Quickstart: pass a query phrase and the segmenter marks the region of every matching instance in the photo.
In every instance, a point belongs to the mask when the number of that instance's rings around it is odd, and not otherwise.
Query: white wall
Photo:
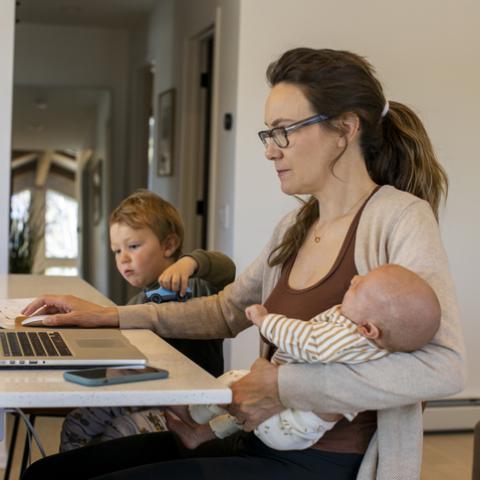
[[[88,257],[82,261],[89,263],[89,271],[91,275],[90,282],[96,286],[109,285],[108,278],[108,265],[113,262],[109,246],[109,238],[108,219],[110,212],[105,209],[108,204],[107,192],[105,188],[101,193],[102,220],[95,226],[92,221],[88,226],[82,226],[84,232],[88,231],[91,246]],[[112,143],[111,132],[112,110],[112,100],[110,91],[104,91],[100,97],[97,107],[96,115],[93,150],[93,159],[88,163],[86,168],[90,168],[99,161],[103,162],[101,167],[103,178],[104,185],[107,180],[104,176],[109,175],[107,159],[111,159],[111,147]],[[120,275],[116,271],[117,277]]]
[[[0,19],[0,55],[2,66],[0,70],[0,187],[0,274],[8,273],[8,246],[9,224],[10,188],[11,134],[12,85],[13,71],[14,37],[15,13],[15,4],[14,0],[7,0],[2,3]]]
[[[21,86],[15,85],[13,95],[12,134],[12,150],[45,150],[52,149],[61,150],[91,148],[94,143],[93,138],[93,133],[95,121],[95,104],[98,100],[99,90],[74,87],[57,87],[51,88],[40,86]],[[46,101],[44,110],[38,107],[39,101]],[[33,131],[32,126],[41,126],[41,132]]]
[[[480,224],[477,209],[480,199],[480,161],[477,148],[480,74],[480,3],[467,0],[454,2],[433,0],[394,2],[367,0],[360,2],[327,2],[315,0],[298,0],[294,3],[274,0],[242,0],[241,5],[237,122],[235,162],[234,257],[241,271],[254,258],[268,238],[273,226],[292,203],[279,193],[278,182],[256,136],[256,131],[262,128],[264,99],[268,91],[265,81],[265,67],[285,50],[296,46],[325,47],[350,50],[367,56],[375,66],[389,98],[412,106],[424,121],[440,158],[450,177],[451,187],[447,207],[441,219],[442,230],[459,296],[468,349],[470,353],[470,384],[465,394],[480,397],[480,384],[475,378],[478,361],[472,361],[480,343],[480,330],[478,323],[480,290],[477,275],[480,268]],[[249,340],[234,343],[233,361],[236,366],[246,366],[256,357],[257,349]]]
[[[153,93],[154,103],[154,113],[156,119],[157,117],[157,104],[156,100],[159,93],[174,87],[176,87],[174,79],[174,65],[175,51],[173,42],[174,30],[174,0],[162,0],[154,10],[150,18],[147,42],[146,63],[152,63],[155,72],[154,77]],[[149,166],[149,188],[177,206],[177,195],[179,179],[179,169],[175,165],[173,177],[157,177],[156,172],[155,160],[154,164]],[[156,154],[153,159],[156,160]]]
[[[180,193],[181,175],[185,167],[182,161],[188,134],[182,127],[182,122],[190,112],[186,111],[185,99],[186,73],[185,57],[189,41],[213,25],[217,20],[216,28],[218,56],[217,100],[214,120],[221,122],[224,113],[231,112],[234,116],[234,126],[236,122],[236,102],[238,45],[239,1],[235,0],[161,0],[158,4],[150,20],[147,45],[146,61],[154,63],[155,70],[154,99],[162,91],[175,87],[177,92],[176,105],[176,138],[175,145],[176,155],[173,177],[156,177],[155,165],[150,166],[149,187],[173,203],[184,216],[185,210]],[[236,130],[226,131],[220,126],[216,132],[217,137],[214,147],[218,152],[218,161],[215,204],[213,221],[216,225],[212,247],[233,255],[233,221],[228,225],[220,225],[219,217],[222,210],[229,209],[232,219],[234,196],[234,154]]]
[[[156,177],[156,165],[150,165],[149,188],[166,198],[176,206],[185,218],[187,209],[180,192],[182,183],[181,174],[186,168],[182,161],[185,156],[189,133],[185,128],[185,119],[190,113],[187,109],[185,97],[187,66],[185,60],[190,40],[215,24],[215,48],[216,52],[214,69],[218,69],[215,80],[213,123],[219,125],[215,131],[212,151],[216,151],[217,162],[213,214],[214,231],[209,246],[233,257],[233,221],[235,177],[235,160],[238,50],[239,0],[164,0],[159,2],[150,20],[147,45],[146,61],[154,63],[155,69],[154,99],[162,91],[175,87],[177,92],[176,139],[175,145],[176,155],[173,177]],[[223,115],[228,112],[233,114],[234,128],[230,131],[223,130],[222,123]],[[226,367],[230,367],[230,350],[231,344],[228,340],[225,344]],[[225,211],[229,219],[226,223]],[[223,222],[219,220],[223,215]]]

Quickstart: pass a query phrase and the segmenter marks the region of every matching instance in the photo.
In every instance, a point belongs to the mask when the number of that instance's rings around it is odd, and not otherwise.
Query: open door
[[[182,189],[181,209],[185,224],[185,251],[195,248],[208,248],[209,240],[208,235],[210,218],[209,217],[210,204],[212,196],[210,179],[212,174],[212,129],[214,86],[214,53],[215,43],[214,28],[212,27],[192,39],[188,50],[186,76],[188,80],[186,95],[186,118],[184,134],[184,152],[185,166],[182,170],[181,191]]]

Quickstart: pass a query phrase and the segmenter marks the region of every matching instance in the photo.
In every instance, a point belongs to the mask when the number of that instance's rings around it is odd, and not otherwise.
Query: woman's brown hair
[[[431,142],[421,121],[411,109],[401,103],[392,101],[387,103],[380,83],[377,79],[372,65],[364,58],[351,52],[326,49],[297,48],[286,52],[267,68],[267,80],[272,87],[281,82],[289,83],[300,87],[315,111],[332,119],[323,125],[338,131],[333,119],[344,113],[352,112],[358,115],[360,122],[360,144],[368,172],[373,181],[379,185],[390,185],[413,194],[429,202],[436,216],[441,198],[447,195],[448,181],[446,174],[436,158]],[[272,266],[282,264],[299,250],[309,229],[319,215],[317,199],[311,197],[299,210],[295,224],[288,229],[280,245],[271,252],[268,263]],[[338,157],[332,162],[331,169],[333,170]]]

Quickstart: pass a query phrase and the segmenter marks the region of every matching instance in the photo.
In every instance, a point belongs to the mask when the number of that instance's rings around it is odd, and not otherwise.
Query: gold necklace
[[[321,239],[321,236],[318,234],[317,229],[319,220],[318,219],[317,224],[314,228],[314,241],[315,243],[319,243]]]
[[[342,218],[346,216],[352,212],[364,198],[366,198],[370,195],[373,190],[374,189],[371,189],[365,194],[360,197],[349,210],[340,216],[333,220],[335,221],[329,223],[333,223],[340,218]],[[319,217],[313,231],[314,242],[318,244],[320,241],[322,237],[323,236],[318,233],[318,226],[320,219]]]

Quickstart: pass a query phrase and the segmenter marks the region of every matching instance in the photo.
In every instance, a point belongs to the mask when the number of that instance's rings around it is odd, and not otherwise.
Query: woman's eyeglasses
[[[289,146],[289,140],[288,135],[293,132],[301,128],[314,124],[323,122],[329,119],[330,117],[318,114],[285,127],[276,127],[272,129],[258,132],[258,136],[266,148],[268,139],[271,138],[279,148],[285,148]]]

